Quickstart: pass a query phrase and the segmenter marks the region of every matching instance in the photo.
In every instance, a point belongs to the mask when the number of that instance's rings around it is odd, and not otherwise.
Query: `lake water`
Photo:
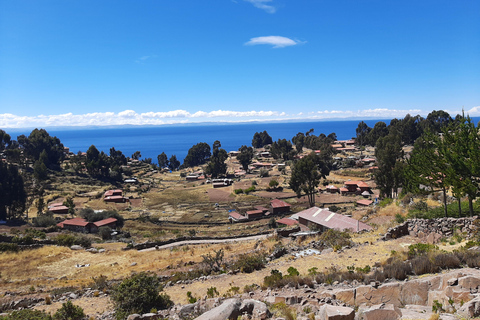
[[[86,151],[91,145],[95,145],[97,149],[108,154],[111,147],[121,151],[127,156],[131,156],[137,150],[141,152],[142,158],[151,158],[156,163],[157,156],[163,152],[169,157],[174,154],[181,163],[192,146],[200,142],[206,142],[211,146],[215,140],[219,140],[222,146],[227,152],[237,150],[243,145],[251,146],[253,135],[257,132],[267,131],[274,141],[281,139],[289,140],[299,132],[304,133],[313,128],[314,135],[336,133],[338,140],[346,140],[356,136],[355,131],[360,120],[350,120],[346,121],[294,122],[256,123],[228,124],[188,125],[147,126],[135,127],[93,128],[69,129],[45,128],[51,136],[56,136],[60,139],[64,146],[69,147],[71,152]],[[11,135],[13,139],[22,134],[29,135],[32,129],[6,129],[5,131]],[[388,125],[390,121],[380,120],[366,120],[367,125],[373,128],[376,122],[385,121]]]

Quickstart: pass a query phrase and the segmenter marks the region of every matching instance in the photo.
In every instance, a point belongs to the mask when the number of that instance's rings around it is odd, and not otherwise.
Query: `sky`
[[[403,118],[406,114],[426,116],[432,110],[444,110],[455,116],[463,110],[471,116],[480,116],[480,0],[442,0],[100,0],[0,0],[0,128],[72,126],[155,125],[178,123],[272,121],[280,120],[377,119]]]

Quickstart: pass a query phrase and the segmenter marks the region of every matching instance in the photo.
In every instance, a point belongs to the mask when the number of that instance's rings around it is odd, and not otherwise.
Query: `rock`
[[[83,250],[83,247],[79,245],[73,245],[69,248],[72,250]]]
[[[155,313],[146,313],[148,314],[143,314],[141,318],[143,320],[156,320],[161,319],[160,315],[159,315]]]
[[[131,266],[136,266],[137,264],[138,263],[134,262],[129,265]]]
[[[69,296],[69,298],[73,300],[78,298],[78,297],[75,293],[71,293]]]
[[[99,249],[98,252],[98,253],[102,253],[106,252],[106,250],[102,248],[103,249]]]
[[[442,235],[438,233],[435,232],[433,233],[428,234],[427,239],[426,237],[426,242],[429,244],[435,244],[439,242],[442,237]]]
[[[468,318],[472,318],[479,317],[480,315],[480,297],[478,297],[465,303],[458,311],[459,314]]]
[[[397,320],[402,316],[401,312],[397,307],[392,304],[385,304],[381,304],[373,306],[363,312],[363,320]]]
[[[458,279],[458,286],[462,287],[462,288],[470,290],[473,289],[478,289],[480,286],[480,278],[471,276],[466,276]]]
[[[195,319],[196,320],[218,320],[233,319],[237,319],[241,314],[239,310],[243,302],[239,299],[233,298],[235,299],[230,299],[226,300],[219,306],[208,311]]]
[[[401,291],[401,298],[402,304],[407,305],[411,304],[412,305],[426,305],[428,301],[429,284],[427,281],[417,280],[407,281],[407,282],[403,284]]]
[[[401,319],[406,319],[427,320],[431,317],[433,313],[431,307],[422,306],[414,305],[406,305],[401,311],[402,315]]]
[[[249,316],[250,314],[253,319],[257,319],[262,320],[267,319],[271,317],[271,313],[268,309],[266,304],[257,300],[249,299],[243,301],[242,305],[240,307],[240,313],[243,314],[247,313]]]
[[[342,301],[348,304],[349,305],[355,305],[355,299],[356,289],[352,288],[350,289],[336,289],[332,290],[332,293],[335,299]]]
[[[344,307],[327,305],[324,305],[320,307],[320,308],[318,317],[314,317],[317,319],[324,320],[353,320],[355,317],[355,313],[354,309],[348,307]]]
[[[322,254],[327,254],[333,252],[333,248],[329,248],[322,250],[321,254],[324,255]]]
[[[132,314],[128,316],[127,319],[128,320],[138,320],[142,319],[142,316],[139,314]]]
[[[195,303],[193,304],[189,304],[181,306],[179,311],[178,312],[179,316],[182,318],[187,318],[185,317],[190,316],[194,313],[195,309],[195,306],[199,303]]]

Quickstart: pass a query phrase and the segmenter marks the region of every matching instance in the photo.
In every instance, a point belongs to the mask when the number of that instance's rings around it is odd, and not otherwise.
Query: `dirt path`
[[[247,237],[234,238],[222,239],[214,239],[192,240],[188,240],[176,242],[156,247],[149,248],[138,251],[140,252],[145,252],[157,250],[165,249],[177,246],[188,245],[206,244],[223,243],[242,241],[247,241],[265,239],[270,235],[266,235],[259,235]]]

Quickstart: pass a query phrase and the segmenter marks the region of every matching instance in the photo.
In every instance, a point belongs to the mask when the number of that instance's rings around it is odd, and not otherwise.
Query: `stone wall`
[[[460,232],[465,233],[469,236],[478,228],[473,222],[478,219],[478,215],[473,217],[458,218],[417,219],[410,219],[399,225],[388,229],[386,233],[382,238],[382,240],[388,240],[398,238],[403,236],[410,235],[422,238],[427,237],[434,234],[436,238],[447,237],[452,236],[457,229]]]

